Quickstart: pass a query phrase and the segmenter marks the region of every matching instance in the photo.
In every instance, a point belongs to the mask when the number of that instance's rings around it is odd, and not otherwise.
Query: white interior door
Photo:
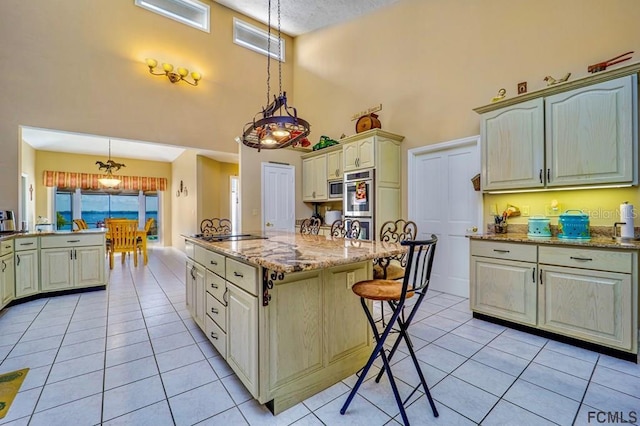
[[[294,231],[295,227],[295,166],[262,162],[262,230],[277,230]]]
[[[469,297],[469,241],[465,235],[474,227],[481,227],[481,193],[474,191],[471,180],[480,170],[479,145],[479,136],[409,150],[408,166],[408,197],[409,219],[416,222],[418,229],[418,239],[428,238],[432,234],[437,234],[438,240],[431,280],[430,288],[436,290],[464,297]]]

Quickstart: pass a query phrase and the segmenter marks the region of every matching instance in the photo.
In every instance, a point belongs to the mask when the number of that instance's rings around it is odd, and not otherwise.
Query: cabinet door
[[[315,189],[314,200],[319,201],[326,201],[328,198],[327,169],[327,158],[326,154],[315,157],[315,172],[314,183]]]
[[[529,325],[536,325],[536,283],[537,279],[536,272],[536,264],[532,263],[471,256],[470,290],[470,301],[472,310],[481,313]]]
[[[343,179],[342,150],[338,150],[328,153],[327,154],[327,179],[332,180]]]
[[[480,130],[481,134],[482,180],[482,186],[483,190],[544,187],[543,166],[544,145],[543,116],[543,102],[542,97],[525,102],[489,112],[481,116]]]
[[[350,142],[352,143],[345,144],[343,148],[343,163],[344,167],[343,168],[344,172],[350,171],[358,169],[357,163],[358,157],[358,142]]]
[[[307,201],[311,202],[318,201],[323,201],[328,199],[327,170],[327,156],[326,154],[304,159],[303,160],[302,168],[303,188],[303,201]]]
[[[632,350],[633,335],[636,331],[632,318],[632,298],[631,275],[627,274],[551,266],[541,266],[541,281],[539,287],[539,327],[549,331],[604,345],[626,350]]]
[[[357,142],[358,146],[358,160],[357,165],[359,169],[367,168],[371,168],[375,167],[375,151],[374,138],[368,138]]]
[[[204,320],[205,316],[206,299],[205,294],[205,269],[200,265],[194,262],[187,260],[186,267],[186,305],[194,320],[204,332],[205,328],[205,324]]]
[[[227,309],[228,315],[227,333],[228,337],[227,350],[227,361],[238,377],[253,396],[258,398],[258,307],[258,297],[253,296],[227,281],[227,287],[229,296]]]
[[[73,255],[73,249],[65,248],[56,248],[52,249],[41,249],[41,281],[42,291],[50,291],[66,289],[73,287],[73,277],[74,271],[72,255]]]
[[[195,264],[190,260],[186,260],[185,277],[185,283],[186,299],[185,301],[187,309],[190,313],[192,317],[195,317],[195,301],[194,297],[195,293],[194,289],[195,287]]]
[[[637,104],[636,95],[637,77],[633,75],[554,95],[545,99],[546,143],[546,165],[549,175],[547,186],[612,183],[628,183],[634,181],[634,152],[637,152]]]
[[[101,285],[105,284],[104,274],[105,264],[105,255],[104,246],[91,246],[75,248],[73,256],[74,260],[75,276],[74,274],[75,281],[74,286],[79,287]]]
[[[37,293],[39,290],[39,273],[38,250],[28,250],[15,253],[15,291],[17,297],[22,297]]]
[[[4,306],[13,300],[15,296],[14,277],[14,271],[13,254],[9,254],[0,258],[0,307]]]

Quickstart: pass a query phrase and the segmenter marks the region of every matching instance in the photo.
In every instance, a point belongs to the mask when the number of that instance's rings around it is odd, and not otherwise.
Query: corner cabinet
[[[638,154],[638,112],[637,73],[638,65],[625,72],[603,74],[557,85],[516,98],[505,100],[474,110],[481,114],[480,129],[482,144],[482,189],[486,191],[598,185],[607,184],[637,184]]]
[[[638,251],[631,251],[524,243],[508,243],[471,240],[470,302],[472,311],[592,343],[635,354],[638,354]]]

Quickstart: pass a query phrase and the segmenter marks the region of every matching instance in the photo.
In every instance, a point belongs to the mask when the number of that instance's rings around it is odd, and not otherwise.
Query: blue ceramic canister
[[[532,238],[541,237],[551,237],[550,223],[550,219],[543,216],[531,216],[528,221],[528,237],[534,237]]]
[[[558,226],[558,238],[565,239],[575,239],[586,240],[590,239],[589,216],[580,210],[568,210],[559,216]]]

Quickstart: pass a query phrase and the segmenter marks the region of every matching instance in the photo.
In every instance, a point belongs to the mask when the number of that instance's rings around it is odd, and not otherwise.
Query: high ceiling
[[[365,15],[385,6],[395,3],[400,0],[280,0],[281,20],[281,32],[295,36],[340,23]],[[242,13],[266,24],[268,19],[268,0],[214,0],[225,6]],[[272,28],[277,28],[277,0],[271,0],[272,14],[271,12]]]
[[[281,29],[283,33],[295,36],[340,23],[362,16],[399,1],[398,0],[280,0],[281,20]],[[97,136],[35,128],[23,127],[23,140],[36,149],[41,150],[93,155],[98,159],[107,158],[109,137]],[[184,148],[141,141],[135,141],[111,138],[112,157],[142,159],[157,161],[171,162],[184,152]],[[223,5],[266,24],[268,19],[268,0],[214,0]],[[223,162],[238,163],[238,154],[199,150],[198,154]],[[277,0],[272,0],[272,27],[277,28]]]

